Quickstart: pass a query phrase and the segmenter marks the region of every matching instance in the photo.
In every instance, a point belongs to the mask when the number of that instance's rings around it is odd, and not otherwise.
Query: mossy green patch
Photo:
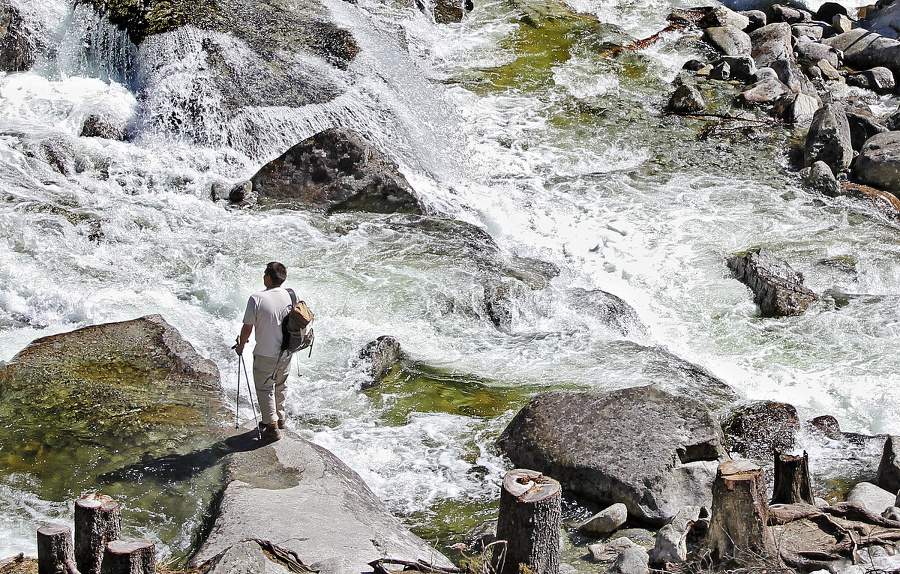
[[[395,366],[391,373],[376,386],[367,390],[366,394],[382,402],[382,419],[390,425],[404,425],[412,412],[437,412],[486,419],[492,419],[505,412],[520,409],[538,389],[523,386],[513,387],[497,385],[477,377],[440,369],[421,363],[403,363]]]

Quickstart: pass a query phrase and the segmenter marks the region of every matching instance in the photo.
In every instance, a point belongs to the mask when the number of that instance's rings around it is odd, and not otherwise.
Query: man
[[[281,287],[287,276],[286,267],[278,262],[269,262],[265,270],[263,281],[266,289],[251,295],[248,301],[243,320],[243,324],[235,349],[238,355],[242,355],[243,349],[254,329],[256,345],[253,352],[253,374],[262,420],[262,437],[267,440],[279,440],[281,436],[279,429],[285,428],[285,404],[286,381],[290,370],[291,354],[287,352],[282,353],[282,322],[292,302],[289,292]]]

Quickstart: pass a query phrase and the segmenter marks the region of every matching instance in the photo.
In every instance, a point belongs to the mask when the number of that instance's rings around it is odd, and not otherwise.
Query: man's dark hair
[[[269,262],[265,270],[265,273],[276,287],[281,285],[286,280],[287,274],[286,268],[281,262]]]

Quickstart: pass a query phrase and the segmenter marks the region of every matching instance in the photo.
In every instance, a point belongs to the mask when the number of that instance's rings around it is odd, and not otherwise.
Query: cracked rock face
[[[551,392],[539,394],[517,414],[498,440],[498,445],[516,466],[540,471],[557,480],[571,493],[599,503],[624,503],[631,516],[650,524],[663,525],[685,506],[708,506],[711,502],[711,486],[718,463],[726,458],[721,429],[716,419],[706,407],[693,399],[669,394],[651,386],[602,393],[592,392]]]
[[[785,262],[776,258],[773,253],[765,249],[758,249],[747,253],[730,257],[727,263],[738,279],[750,288],[754,295],[754,302],[759,305],[761,314],[768,317],[797,315],[803,313],[813,301],[817,300],[817,295],[803,285],[803,275],[795,271]]]

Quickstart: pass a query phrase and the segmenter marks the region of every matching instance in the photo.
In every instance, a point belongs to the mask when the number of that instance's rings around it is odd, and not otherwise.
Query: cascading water
[[[0,359],[7,360],[36,337],[158,312],[219,367],[225,387],[233,397],[237,361],[230,349],[248,294],[260,287],[263,265],[276,258],[289,268],[289,284],[314,306],[318,317],[315,353],[290,380],[290,425],[350,464],[388,505],[421,533],[451,539],[491,514],[504,464],[490,446],[516,410],[536,391],[546,389],[611,389],[651,383],[679,385],[689,361],[712,372],[748,398],[772,398],[795,403],[804,418],[833,413],[846,431],[897,433],[900,322],[895,296],[900,279],[896,225],[866,203],[810,196],[784,168],[786,140],[774,130],[754,140],[698,139],[690,121],[661,115],[670,80],[697,48],[674,35],[645,50],[608,57],[606,49],[659,31],[672,4],[657,1],[545,3],[496,0],[481,1],[462,24],[437,26],[413,9],[361,0],[358,5],[328,0],[332,20],[353,33],[362,51],[344,71],[313,55],[298,63],[297,78],[310,77],[329,95],[293,94],[308,101],[303,106],[266,105],[267,93],[249,94],[247,106],[229,107],[200,50],[214,51],[244,82],[258,63],[238,38],[188,27],[148,39],[138,47],[82,4],[73,10],[56,0],[30,16],[45,25],[47,49],[32,71],[0,77]],[[344,214],[331,216],[276,207],[234,212],[208,199],[212,183],[239,181],[303,138],[336,124],[360,131],[395,159],[430,210],[486,229],[502,249],[499,258],[530,257],[553,263],[560,273],[543,289],[518,293],[507,325],[497,328],[483,308],[484,277],[495,271],[481,257],[487,245],[454,240],[398,216]],[[827,297],[802,317],[759,319],[746,288],[729,276],[723,257],[761,244],[804,273],[811,289],[852,294],[844,306]],[[33,493],[46,477],[0,467],[0,556],[34,552],[34,525],[70,514],[69,499],[42,499]],[[351,360],[365,343],[385,333],[397,337],[412,360],[405,372],[377,388],[360,392],[361,376]],[[173,556],[187,550],[199,516],[177,528],[157,527],[173,518],[137,509],[137,528]],[[637,310],[639,322],[612,326],[586,295],[599,288],[617,295]],[[92,112],[119,118],[131,131],[127,142],[79,136],[81,125]],[[837,467],[827,449],[813,455]],[[66,485],[71,498],[87,487]]]

